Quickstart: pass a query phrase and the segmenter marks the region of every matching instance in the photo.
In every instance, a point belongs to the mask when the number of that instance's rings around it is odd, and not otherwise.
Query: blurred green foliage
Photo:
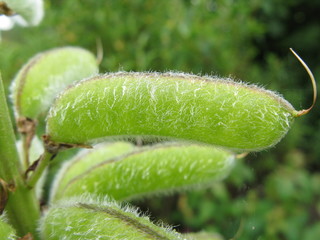
[[[122,70],[131,71],[165,71],[170,70],[224,76],[232,76],[280,92],[298,109],[309,107],[312,97],[311,85],[303,68],[288,50],[289,46],[294,48],[313,70],[316,79],[320,79],[320,49],[319,42],[320,36],[319,1],[307,0],[180,0],[164,1],[150,0],[146,1],[138,0],[107,1],[85,0],[74,1],[52,0],[46,2],[46,17],[39,27],[31,28],[16,28],[8,32],[2,32],[2,41],[0,45],[0,67],[7,86],[19,68],[31,57],[40,51],[60,46],[73,45],[81,46],[96,52],[96,39],[101,39],[104,51],[104,58],[101,64],[101,72]],[[251,154],[243,160],[239,160],[231,176],[223,182],[215,184],[208,190],[198,190],[191,193],[175,195],[170,197],[148,199],[137,203],[144,209],[150,209],[154,218],[163,219],[185,232],[205,230],[220,233],[227,240],[235,236],[239,239],[280,240],[317,240],[320,235],[320,117],[319,102],[311,113],[297,120],[289,134],[274,148],[264,152]]]

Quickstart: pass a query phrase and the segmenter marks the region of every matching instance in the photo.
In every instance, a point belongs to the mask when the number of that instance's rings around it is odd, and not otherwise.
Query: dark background
[[[309,107],[312,101],[312,87],[305,70],[289,51],[290,46],[304,59],[314,73],[316,79],[320,79],[320,1],[310,0],[183,0],[160,1],[156,0],[114,1],[81,0],[77,1],[53,0],[45,1],[46,15],[41,24],[33,28],[16,28],[7,32],[2,32],[2,41],[0,45],[0,65],[6,88],[19,69],[29,58],[41,51],[56,47],[70,45],[81,46],[96,53],[97,38],[103,43],[104,57],[100,67],[102,73],[122,70],[131,71],[181,71],[190,73],[229,76],[262,86],[280,93],[298,110]],[[214,184],[208,189],[196,190],[164,197],[156,197],[133,203],[148,211],[153,219],[161,219],[183,232],[205,230],[219,233],[226,239],[230,239],[237,234],[237,239],[282,240],[317,240],[320,235],[320,134],[319,102],[308,115],[297,119],[286,137],[274,148],[258,153],[252,153],[243,160],[239,160],[232,174],[223,182]]]

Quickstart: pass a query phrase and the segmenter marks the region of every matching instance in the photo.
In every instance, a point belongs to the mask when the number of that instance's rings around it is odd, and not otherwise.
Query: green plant
[[[21,160],[18,153],[2,86],[0,92],[2,106],[0,114],[0,146],[1,160],[0,177],[1,183],[0,210],[7,213],[9,223],[16,229],[17,235],[21,237],[28,233],[32,234],[35,239],[77,239],[81,238],[128,239],[182,239],[186,237],[173,231],[169,231],[153,224],[147,218],[134,213],[130,208],[124,208],[105,198],[107,194],[111,198],[119,200],[141,197],[145,195],[183,189],[220,179],[229,173],[233,165],[234,154],[225,148],[215,148],[218,146],[241,150],[261,150],[274,145],[285,135],[293,118],[309,111],[314,104],[316,95],[312,106],[308,110],[296,111],[283,99],[274,93],[253,86],[249,86],[218,78],[205,78],[192,75],[140,73],[121,73],[99,76],[77,83],[83,77],[78,77],[73,87],[68,87],[53,103],[46,121],[38,113],[46,110],[47,101],[24,105],[22,101],[14,101],[18,123],[23,116],[31,126],[27,125],[20,132],[29,138],[23,138],[22,156],[28,159],[32,153],[32,141],[35,133],[42,134],[41,128],[35,131],[35,122],[39,122],[39,126],[46,125],[46,131],[43,137],[44,152],[39,159]],[[138,143],[146,141],[154,146],[141,147],[122,142],[107,145],[88,154],[82,153],[62,169],[51,193],[51,206],[41,221],[39,230],[41,234],[37,233],[37,223],[41,215],[35,188],[48,165],[63,149],[83,147],[91,148],[90,144],[103,141],[107,137],[112,140],[120,138]],[[60,86],[69,84],[72,71],[79,72],[79,66],[71,70],[63,64],[60,69],[58,64],[68,59],[68,54],[63,54],[52,62],[47,63],[55,66],[53,70],[44,66],[42,61],[35,61],[19,73],[12,88],[14,99],[32,100],[34,96],[32,89],[37,87],[36,92],[41,96],[45,96],[49,86],[38,84],[38,77],[31,77],[38,64],[42,67],[38,72],[54,81],[58,79]],[[4,231],[12,235],[12,230],[1,221]],[[21,115],[21,106],[27,106],[28,111]],[[169,141],[165,145],[153,145],[158,141]],[[200,142],[213,145],[201,145],[189,142]],[[268,122],[272,128],[263,131]],[[314,83],[314,79],[309,69],[305,66]],[[172,143],[176,139],[188,142]],[[28,79],[28,85],[24,84],[21,79]],[[111,224],[108,229],[104,227],[107,223]],[[257,131],[259,137],[254,137]],[[30,91],[23,91],[28,87]],[[128,226],[131,230],[125,231]]]
[[[1,163],[1,177],[3,177],[3,181],[1,183],[1,199],[2,207],[6,206],[5,207],[7,212],[9,216],[9,220],[15,227],[18,231],[20,236],[21,236],[28,231],[33,232],[35,231],[34,220],[38,218],[37,208],[37,204],[33,204],[38,202],[34,196],[34,189],[30,190],[27,186],[25,189],[25,181],[29,187],[35,185],[47,164],[53,157],[56,153],[57,149],[53,148],[49,148],[49,149],[40,162],[36,161],[33,165],[25,167],[17,161],[17,157],[12,146],[12,133],[7,129],[12,129],[7,117],[8,113],[3,110],[3,112],[1,112],[1,116],[4,116],[1,123],[1,133],[4,133],[1,144],[1,158],[3,155],[3,162],[5,162],[6,166]],[[71,208],[76,208],[80,211],[90,209],[90,212],[86,215],[90,216],[93,212],[97,212],[98,216],[102,212],[110,212],[110,210],[104,208],[105,204],[108,208],[110,205],[117,208],[117,206],[112,203],[105,203],[97,199],[89,200],[95,197],[93,196],[90,198],[82,196],[83,197],[59,203],[54,205],[51,209],[46,217],[43,221],[42,229],[43,235],[46,229],[50,229],[49,234],[58,232],[59,227],[65,227],[63,222],[59,226],[59,218],[57,219],[58,221],[49,221],[53,218],[60,215],[61,213],[55,215],[54,211],[61,211],[62,209],[62,214],[65,208],[67,212]],[[54,147],[62,148],[66,147],[79,146],[83,146],[83,142],[79,140],[79,142],[66,142],[55,144],[48,145]],[[127,220],[133,224],[133,226],[138,226],[139,231],[148,229],[147,227],[143,227],[139,224],[133,220],[132,221],[125,217],[126,218],[120,217],[126,215],[126,210],[120,214],[114,214],[116,220],[118,219],[123,220]],[[123,150],[123,152],[115,154],[120,154],[119,157],[113,158],[111,159],[119,162],[119,159],[127,159],[131,154],[130,152],[128,157],[125,152],[127,150]],[[19,175],[21,175],[21,170],[23,173],[27,170],[27,181],[23,178],[21,182]],[[100,159],[94,158],[95,161],[103,161],[104,165],[109,159],[98,158]],[[30,224],[29,225],[26,223],[26,219],[23,219],[23,216],[28,216]],[[82,162],[84,158],[81,158],[81,164],[77,164],[76,168],[77,167],[83,167]],[[76,192],[83,192],[80,187],[75,188]],[[41,133],[41,124],[42,122],[40,118],[39,125],[39,133]],[[58,238],[63,236],[64,232],[60,230]],[[103,170],[90,165],[90,170],[93,169]],[[28,207],[32,206],[34,207],[29,208],[28,212],[24,211],[24,208]],[[85,232],[83,233],[89,232],[92,228],[85,230],[81,230]],[[225,54],[224,58],[230,57],[230,54]],[[46,143],[53,143],[48,141],[51,139],[46,138]],[[28,147],[25,147],[24,152],[29,151]],[[78,219],[81,214],[81,212],[79,216],[74,217],[74,220]],[[32,149],[29,154],[24,154],[24,156],[30,156]],[[77,179],[81,180],[82,172]],[[217,61],[222,65],[224,65],[223,61]],[[68,229],[72,229],[72,223],[68,222],[71,224]],[[71,213],[77,214],[77,212],[71,210]],[[76,200],[80,202],[80,204],[75,204]],[[92,181],[92,185],[95,186],[95,181]],[[173,172],[173,174],[179,170],[175,169]],[[13,177],[14,175],[14,182],[10,181]],[[138,142],[142,139],[138,139],[134,141]],[[154,139],[148,139],[148,141],[154,141]],[[121,170],[118,174],[121,178]],[[92,207],[92,202],[94,202],[95,206]],[[22,205],[19,209],[17,204]],[[82,127],[86,127],[89,125],[82,125]],[[52,131],[48,133],[55,133],[55,131]],[[201,141],[201,137],[196,140]],[[142,153],[146,149],[141,149]],[[57,230],[53,230],[56,225]],[[33,236],[37,237],[36,232]],[[68,125],[69,128],[74,125]],[[63,216],[66,218],[69,216],[65,215]],[[82,223],[77,221],[76,224]],[[111,150],[115,150],[113,146]],[[17,166],[21,166],[19,170]],[[57,225],[51,224],[53,223],[57,223]],[[75,229],[78,233],[79,229]],[[157,235],[155,231],[153,235]],[[26,94],[27,99],[29,94]],[[62,105],[63,108],[67,105]],[[37,171],[33,172],[34,168]],[[96,204],[101,205],[97,207]],[[21,200],[24,199],[25,203]],[[176,116],[177,119],[180,116]],[[124,120],[123,123],[127,123]],[[57,127],[56,130],[60,130]],[[68,129],[70,134],[70,129],[66,128]],[[76,174],[80,174],[77,171]],[[123,210],[117,210],[120,212]],[[58,116],[62,117],[63,115]],[[131,232],[134,233],[134,230]],[[87,142],[84,144],[88,144]],[[137,220],[138,222],[141,220]],[[148,165],[147,163],[144,164]]]
[[[7,239],[11,240],[16,239],[16,233],[13,227],[11,226],[7,223],[6,222],[5,216],[0,216],[0,235],[3,239]]]

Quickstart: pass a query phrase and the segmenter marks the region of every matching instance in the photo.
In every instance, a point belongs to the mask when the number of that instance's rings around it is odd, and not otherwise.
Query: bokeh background
[[[27,60],[37,53],[51,48],[68,45],[81,46],[96,53],[97,40],[101,40],[104,52],[104,57],[100,67],[100,72],[129,71],[181,71],[190,73],[229,76],[262,86],[280,93],[297,109],[308,108],[312,101],[312,88],[306,72],[289,50],[291,46],[306,62],[312,70],[316,78],[320,80],[320,1],[310,0],[166,0],[133,0],[77,0],[46,0],[45,5],[46,16],[39,26],[31,28],[16,28],[2,33],[2,40],[0,44],[0,68],[7,88],[14,75]],[[242,160],[238,160],[234,170],[228,178],[205,189],[198,189],[185,193],[176,194],[164,197],[158,196],[135,202],[144,211],[148,211],[152,219],[159,219],[174,226],[179,231],[184,232],[205,230],[220,233],[224,239],[295,240],[320,240],[320,106],[318,102],[312,112],[296,120],[288,135],[275,147],[266,151],[250,154]]]

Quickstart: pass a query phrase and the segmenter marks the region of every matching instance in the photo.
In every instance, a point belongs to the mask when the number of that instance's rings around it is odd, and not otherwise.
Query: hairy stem
[[[39,207],[33,190],[29,189],[24,182],[23,176],[20,170],[20,164],[15,142],[15,138],[13,128],[8,109],[2,80],[0,75],[0,149],[0,177],[5,181],[11,185],[14,185],[14,190],[9,191],[8,201],[5,208],[9,218],[10,223],[16,228],[18,234],[22,236],[29,232],[33,234],[36,240],[36,225],[40,215]]]

